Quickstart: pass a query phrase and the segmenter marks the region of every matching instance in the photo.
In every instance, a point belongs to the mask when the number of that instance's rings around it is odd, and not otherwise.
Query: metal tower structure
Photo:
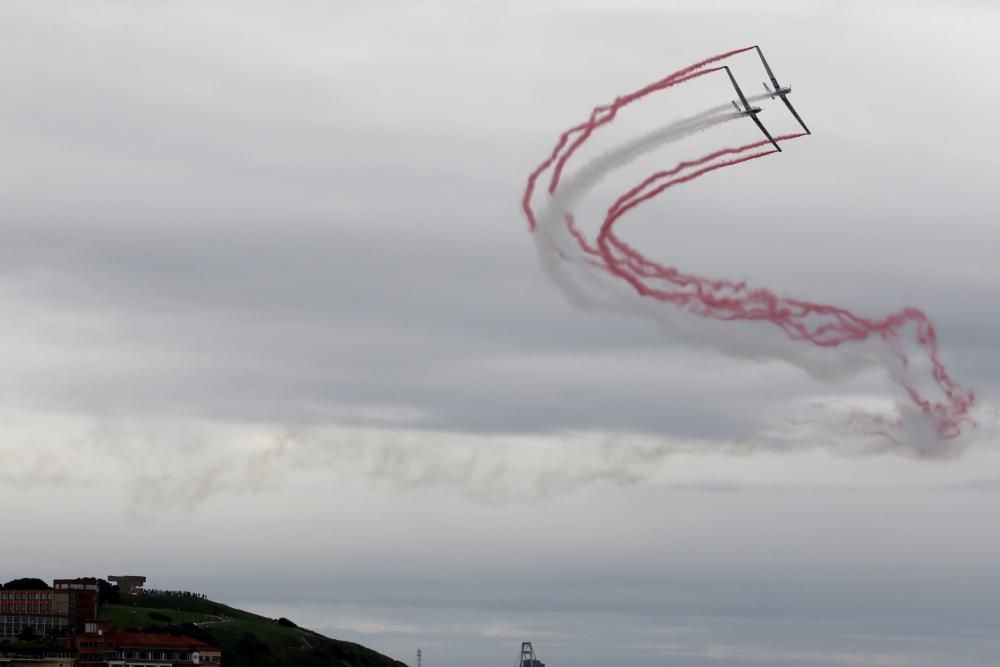
[[[520,654],[516,667],[545,667],[544,663],[537,659],[531,642],[522,642]]]
[[[416,655],[417,663],[417,667],[422,667],[422,651],[418,647]]]

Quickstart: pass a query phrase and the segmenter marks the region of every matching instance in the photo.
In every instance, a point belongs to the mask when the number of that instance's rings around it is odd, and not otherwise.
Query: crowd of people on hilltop
[[[187,597],[201,599],[208,599],[205,594],[186,591],[143,588],[139,588],[135,592],[140,595],[161,596]]]

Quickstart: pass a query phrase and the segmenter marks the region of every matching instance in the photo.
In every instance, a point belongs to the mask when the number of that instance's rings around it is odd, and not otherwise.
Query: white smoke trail
[[[536,246],[543,268],[569,299],[580,307],[640,317],[653,321],[670,334],[691,342],[709,345],[727,354],[750,359],[784,359],[818,378],[842,379],[874,365],[893,361],[874,345],[857,345],[849,353],[819,349],[809,346],[789,346],[785,337],[772,327],[759,326],[752,335],[745,328],[736,333],[728,323],[699,317],[681,309],[668,308],[642,297],[627,283],[613,279],[590,263],[591,258],[583,252],[565,224],[566,216],[584,196],[607,175],[649,152],[742,116],[738,111],[727,112],[729,105],[719,105],[643,135],[596,157],[564,179],[538,215],[538,229],[534,235]],[[767,93],[749,98],[751,102],[768,98]]]
[[[635,296],[634,290],[618,281],[608,279],[600,272],[595,270],[565,224],[565,217],[585,195],[611,172],[626,166],[637,158],[685,138],[743,116],[739,111],[730,111],[730,104],[716,106],[642,135],[627,143],[599,155],[568,177],[562,179],[558,188],[545,204],[537,218],[538,228],[533,236],[542,266],[570,300],[581,307],[628,313],[634,312],[633,305],[623,302],[623,295]],[[750,103],[770,97],[767,93],[747,98]]]
[[[580,307],[645,319],[654,323],[672,337],[694,344],[708,346],[730,356],[758,361],[779,360],[792,364],[816,379],[827,381],[844,380],[870,368],[882,368],[897,386],[914,386],[917,370],[906,365],[899,354],[877,337],[847,346],[833,348],[790,344],[783,331],[763,323],[733,328],[730,322],[701,317],[684,309],[666,307],[660,302],[643,297],[628,283],[614,278],[593,263],[594,257],[583,250],[565,222],[575,206],[605,177],[645,154],[694,134],[741,117],[740,112],[726,111],[727,106],[720,105],[647,133],[597,156],[564,178],[537,215],[538,226],[534,238],[542,267],[568,299]],[[915,453],[951,456],[961,444],[957,441],[941,443],[928,416],[915,409],[904,395],[896,399],[895,417],[903,421],[906,443]],[[754,101],[770,97],[764,94],[749,99]]]
[[[80,414],[49,421],[44,414],[0,409],[0,434],[13,437],[0,438],[0,491],[25,492],[40,488],[55,494],[71,486],[125,493],[130,501],[122,505],[137,516],[153,509],[191,511],[216,498],[269,494],[291,486],[312,472],[321,471],[339,482],[357,483],[395,493],[443,488],[482,505],[499,505],[532,503],[594,485],[633,485],[655,478],[663,469],[657,464],[674,455],[720,453],[725,445],[708,441],[664,440],[647,436],[594,433],[555,436],[466,434],[443,431],[405,431],[382,427],[296,426],[210,422],[194,419],[112,419]]]
[[[617,312],[625,314],[634,312],[634,304],[628,303],[635,294],[633,290],[619,281],[609,280],[589,262],[589,258],[581,249],[565,224],[565,217],[592,188],[613,170],[624,167],[639,157],[661,147],[741,116],[738,112],[727,112],[729,105],[720,105],[640,136],[631,142],[597,156],[583,167],[562,181],[556,191],[545,204],[537,218],[538,227],[534,235],[535,245],[543,268],[571,302],[581,307]]]

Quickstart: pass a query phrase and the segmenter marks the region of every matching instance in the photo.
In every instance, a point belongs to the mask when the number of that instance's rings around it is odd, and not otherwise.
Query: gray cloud
[[[144,570],[166,587],[200,588],[228,601],[258,590],[254,608],[283,604],[291,617],[409,658],[419,641],[439,665],[508,660],[532,631],[548,664],[809,665],[997,663],[994,513],[997,358],[995,183],[996,89],[982,82],[997,64],[995,8],[983,2],[940,7],[933,3],[630,3],[301,3],[294,12],[270,3],[157,5],[9,2],[0,7],[1,181],[0,329],[0,505],[19,526],[46,525],[0,556],[10,576],[65,575],[67,543],[81,574]],[[632,321],[576,311],[544,279],[517,207],[523,180],[561,130],[597,104],[709,53],[759,39],[816,134],[778,158],[693,185],[628,224],[627,235],[661,260],[878,315],[912,303],[938,324],[943,353],[956,378],[981,391],[981,430],[963,458],[932,466],[895,456],[859,458],[841,429],[851,409],[886,396],[887,383],[875,373],[832,387],[783,365],[735,362]],[[707,88],[656,101],[606,136],[609,141],[643,131],[726,92]],[[754,63],[740,63],[748,88],[759,74]],[[769,106],[766,121],[778,128],[787,118]]]

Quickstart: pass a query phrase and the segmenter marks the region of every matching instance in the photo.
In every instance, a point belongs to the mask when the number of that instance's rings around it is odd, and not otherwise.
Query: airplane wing
[[[790,102],[787,98],[787,95],[781,95],[782,100],[788,109],[807,134],[811,134],[811,132],[803,121]]]
[[[768,76],[770,79],[776,91],[782,87],[778,83],[761,50],[759,46],[755,46],[755,50],[756,49]]]
[[[751,108],[747,99],[738,85],[733,74],[728,66],[723,66],[728,75],[730,80],[736,91],[740,100],[743,105],[746,112],[750,114]]]
[[[779,93],[782,89],[764,56],[759,46],[755,46],[767,74],[774,87],[774,94],[781,97],[782,101],[807,134],[812,134],[806,125],[787,98],[787,93]]]
[[[781,152],[782,149],[762,123],[757,117],[756,114],[750,114],[750,116],[753,121],[763,133],[766,137],[772,144],[777,151]]]
[[[782,152],[781,148],[762,123],[757,117],[759,110],[751,108],[747,99],[741,89],[738,85],[733,74],[728,66],[723,66],[729,76],[730,80],[736,91],[738,96],[744,107],[743,115],[748,115],[772,144],[777,151]]]

